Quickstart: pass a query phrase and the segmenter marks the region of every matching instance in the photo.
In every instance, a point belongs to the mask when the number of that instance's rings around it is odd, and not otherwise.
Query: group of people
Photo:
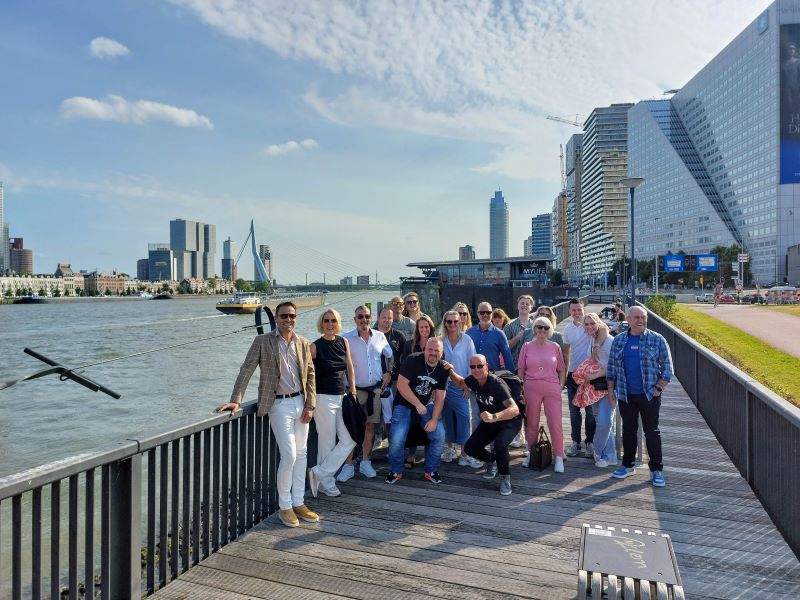
[[[579,299],[569,301],[570,320],[561,336],[553,309],[542,305],[534,312],[534,298],[523,294],[517,301],[518,316],[513,320],[487,302],[479,303],[474,326],[468,306],[460,302],[444,313],[438,326],[420,310],[420,299],[414,292],[392,298],[373,323],[369,306],[359,305],[354,312],[354,328],[344,333],[341,314],[329,307],[318,317],[319,338],[311,343],[294,332],[298,310],[290,301],[276,307],[277,331],[255,337],[239,373],[230,401],[218,410],[237,410],[255,368],[261,367],[257,415],[268,415],[281,455],[277,478],[280,520],[287,526],[299,526],[299,519],[316,522],[320,517],[304,504],[306,474],[312,495],[340,496],[337,484],[356,476],[355,459],[360,454],[357,471],[369,479],[377,475],[371,461],[376,431],[388,434],[388,484],[398,483],[415,464],[417,445],[424,445],[424,479],[440,484],[439,464],[456,460],[460,465],[484,469],[484,479],[499,477],[499,493],[511,494],[509,446],[537,443],[542,407],[552,439],[555,473],[563,472],[565,458],[585,454],[599,467],[618,466],[612,476],[623,479],[634,473],[638,420],[641,414],[650,460],[651,480],[654,486],[664,486],[658,418],[661,393],[672,377],[671,356],[662,336],[646,329],[646,310],[635,306],[628,310],[629,330],[614,338],[598,314],[586,313]],[[346,394],[352,395],[366,414],[363,441],[351,438],[341,406]],[[317,465],[306,472],[306,442],[312,417],[318,433]],[[614,415],[618,403],[623,423],[623,460],[618,464],[614,436]],[[562,422],[562,389],[566,386],[570,414],[571,444],[565,449]],[[514,394],[506,381],[518,381],[523,394]]]

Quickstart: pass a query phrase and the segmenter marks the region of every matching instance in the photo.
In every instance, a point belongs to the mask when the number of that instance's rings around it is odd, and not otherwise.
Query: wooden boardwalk
[[[274,516],[205,560],[152,597],[160,599],[198,598],[277,598],[298,599],[345,598],[406,600],[445,599],[566,598],[575,597],[580,530],[582,523],[641,529],[671,534],[687,598],[800,598],[800,564],[676,380],[665,393],[661,420],[667,487],[655,490],[649,483],[646,466],[625,481],[612,480],[609,469],[599,469],[587,458],[568,459],[565,474],[541,473],[521,468],[522,451],[512,452],[512,496],[502,497],[497,492],[497,480],[486,481],[469,468],[442,464],[443,484],[436,486],[424,481],[420,464],[400,483],[390,487],[382,481],[388,469],[384,452],[373,460],[379,476],[371,481],[359,476],[341,486],[341,498],[308,498],[308,504],[324,517],[319,524],[302,523],[298,529],[285,528]],[[569,431],[565,400],[565,431]]]

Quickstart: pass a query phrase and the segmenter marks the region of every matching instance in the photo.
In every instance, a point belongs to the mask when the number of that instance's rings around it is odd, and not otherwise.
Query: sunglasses
[[[298,317],[297,316],[296,314],[287,313],[278,315],[279,320],[280,319],[287,319],[294,320]]]
[[[552,313],[545,312],[542,312],[538,313],[538,316],[541,316],[549,318],[552,317]]]
[[[479,369],[484,367],[486,363],[482,363],[482,364],[469,365],[470,369],[474,370],[475,369]]]
[[[445,322],[447,324],[456,324],[460,323],[460,320],[448,319],[446,319]]]
[[[491,311],[478,311],[478,314],[481,315],[490,315],[491,313]]]
[[[405,303],[401,301],[394,301],[390,303],[395,306],[401,306]]]
[[[410,299],[405,302],[408,304],[418,304],[418,300]]]
[[[468,313],[466,312],[459,312],[458,314],[463,317],[467,317],[468,315]]]
[[[370,315],[358,314],[355,318],[359,320],[368,320],[370,319]]]
[[[336,318],[324,318],[323,321],[325,323],[336,323],[338,322]]]
[[[538,330],[550,330],[550,328],[549,326],[539,325],[535,327]]]

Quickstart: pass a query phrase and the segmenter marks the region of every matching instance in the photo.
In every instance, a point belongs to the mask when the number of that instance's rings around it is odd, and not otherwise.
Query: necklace
[[[432,373],[437,369],[438,363],[431,368],[428,368],[428,365],[426,360],[425,364],[426,372],[428,377],[430,377]]]

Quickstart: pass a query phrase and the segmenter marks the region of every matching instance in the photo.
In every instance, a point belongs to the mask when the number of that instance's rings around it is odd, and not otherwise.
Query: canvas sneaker
[[[653,486],[658,487],[664,487],[666,484],[666,482],[662,471],[658,470],[652,471],[652,477],[651,481]]]
[[[581,444],[578,442],[573,442],[567,449],[565,454],[569,457],[574,457],[578,455],[581,451]]]
[[[510,475],[502,475],[500,479],[500,487],[499,491],[500,495],[511,495],[512,491],[510,479]]]
[[[361,460],[359,467],[359,472],[368,478],[372,478],[376,477],[376,471],[372,466],[370,460]]]
[[[353,464],[344,464],[336,478],[337,481],[341,482],[345,482],[349,480],[354,477],[355,471]]]
[[[628,468],[623,465],[616,470],[612,473],[612,477],[619,479],[624,479],[635,474],[635,468]]]
[[[476,469],[482,467],[483,463],[472,457],[465,455],[461,455],[458,461],[458,466],[465,466]]]
[[[435,484],[439,484],[442,482],[442,478],[440,477],[439,473],[434,471],[435,472],[426,472],[425,475],[425,479],[430,482]]]
[[[403,479],[404,475],[405,474],[401,473],[389,472],[386,477],[385,482],[390,485],[395,483]]]
[[[492,479],[496,477],[498,472],[497,466],[496,462],[492,462],[492,463],[488,465],[485,472],[482,476],[485,479]]]

